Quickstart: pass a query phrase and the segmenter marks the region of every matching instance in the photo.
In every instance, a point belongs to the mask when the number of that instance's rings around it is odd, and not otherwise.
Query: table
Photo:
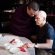
[[[5,35],[0,34],[0,46],[1,46],[5,45],[3,44],[6,43],[11,40],[15,38],[19,38],[23,43],[30,42],[28,43],[32,43],[30,40],[24,37],[17,36],[10,34],[3,34]],[[27,47],[27,52],[21,52],[22,54],[20,55],[35,55],[35,48],[30,48],[32,47],[28,48]],[[7,50],[0,48],[0,55],[19,55],[17,54],[12,54],[7,51]]]

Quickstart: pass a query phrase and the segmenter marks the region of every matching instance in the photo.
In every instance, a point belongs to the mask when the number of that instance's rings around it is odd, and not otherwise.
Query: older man
[[[39,11],[39,13],[35,16],[35,21],[37,26],[38,26],[38,32],[37,32],[37,44],[34,46],[39,49],[38,50],[39,52],[37,52],[40,55],[43,54],[43,55],[50,55],[50,52],[49,51],[47,51],[47,49],[52,49],[53,46],[53,43],[54,43],[54,29],[52,25],[50,25],[48,22],[46,22],[47,15],[45,11]],[[40,53],[39,53],[40,52]]]
[[[41,10],[42,11],[40,11],[36,14],[35,19],[36,24],[38,27],[38,32],[36,29],[36,36],[37,38],[36,43],[38,44],[30,44],[29,42],[28,47],[36,47],[37,49],[37,55],[52,55],[51,50],[52,52],[52,48],[55,49],[54,46],[54,28],[51,26],[53,25],[51,25],[47,22],[46,21],[47,16],[46,12]]]

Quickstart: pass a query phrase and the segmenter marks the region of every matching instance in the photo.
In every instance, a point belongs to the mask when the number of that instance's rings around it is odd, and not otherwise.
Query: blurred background
[[[12,18],[12,14],[13,15],[16,8],[25,4],[28,4],[28,2],[33,1],[33,0],[0,0],[0,33],[6,32],[4,33],[9,33],[9,27],[10,19]],[[34,0],[35,1],[39,3],[40,7],[40,9],[45,10],[47,13],[48,14],[47,21],[49,21],[49,23],[51,23],[55,29],[55,0]],[[6,11],[9,10],[9,12]]]

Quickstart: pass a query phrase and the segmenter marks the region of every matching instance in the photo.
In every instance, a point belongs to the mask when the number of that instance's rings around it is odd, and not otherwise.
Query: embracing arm
[[[33,47],[40,48],[45,49],[43,48],[47,49],[51,49],[53,44],[53,40],[49,39],[47,39],[46,43],[38,43]]]
[[[27,43],[23,46],[32,47],[44,49],[52,49],[53,41],[54,40],[48,39],[47,39],[46,43],[40,43],[34,44],[36,43]]]

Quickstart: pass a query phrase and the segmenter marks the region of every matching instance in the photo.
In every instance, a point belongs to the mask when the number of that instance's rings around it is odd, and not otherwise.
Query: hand
[[[28,47],[34,47],[35,45],[35,43],[28,43]]]
[[[28,43],[25,43],[25,44],[20,47],[27,48],[28,48]]]
[[[35,45],[35,43],[25,43],[22,47],[26,48],[30,47],[34,47]]]

